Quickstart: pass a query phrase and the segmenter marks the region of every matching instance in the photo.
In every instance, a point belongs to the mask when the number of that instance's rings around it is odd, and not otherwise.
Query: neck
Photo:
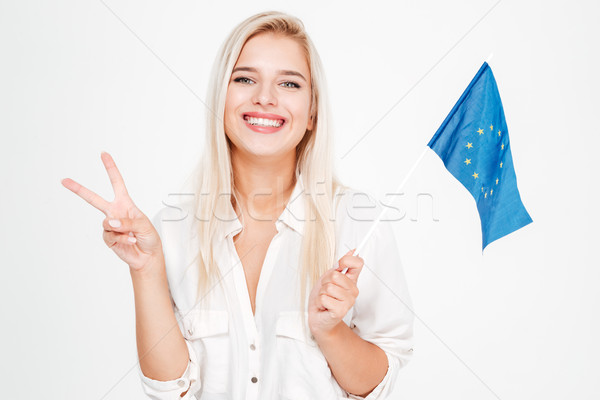
[[[296,184],[295,173],[296,160],[295,153],[279,159],[262,160],[258,158],[247,158],[232,149],[231,156],[234,180],[234,189],[243,209],[253,216],[258,217],[276,218],[283,210]],[[233,202],[235,208],[241,206]]]

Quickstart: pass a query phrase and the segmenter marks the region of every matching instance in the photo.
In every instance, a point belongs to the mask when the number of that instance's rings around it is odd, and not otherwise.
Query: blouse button
[[[186,383],[185,381],[181,379],[180,381],[179,379],[177,383],[179,387],[183,387],[187,384]]]
[[[188,328],[188,333],[191,337],[193,334],[193,330],[189,329]]]
[[[252,377],[251,380],[252,383],[257,383],[258,379],[256,377]]]
[[[253,343],[252,345],[251,343],[250,348],[252,351],[256,350],[256,347]]]

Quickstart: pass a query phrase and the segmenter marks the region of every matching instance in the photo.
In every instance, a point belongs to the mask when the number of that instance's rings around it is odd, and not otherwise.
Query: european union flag
[[[490,243],[532,222],[521,200],[517,186],[516,177],[511,153],[507,126],[501,101],[495,79],[488,64],[484,63],[431,140],[428,145],[441,158],[449,172],[460,181],[473,196],[476,202],[481,221],[483,249]]]

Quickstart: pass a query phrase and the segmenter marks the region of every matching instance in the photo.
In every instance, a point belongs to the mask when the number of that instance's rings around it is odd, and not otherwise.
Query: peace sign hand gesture
[[[103,222],[103,238],[105,243],[125,262],[135,271],[141,271],[145,266],[150,265],[158,258],[164,258],[161,241],[158,233],[147,216],[140,211],[134,204],[127,191],[122,177],[112,157],[107,152],[102,152],[101,158],[109,176],[115,195],[114,200],[109,202],[90,190],[69,178],[63,179],[61,183],[68,189],[105,214],[107,218]]]

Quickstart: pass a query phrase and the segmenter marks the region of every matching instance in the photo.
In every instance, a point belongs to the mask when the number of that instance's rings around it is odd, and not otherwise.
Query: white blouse
[[[143,389],[150,398],[159,400],[180,399],[180,394],[190,389],[183,398],[208,400],[241,399],[297,400],[364,399],[348,393],[338,385],[323,354],[309,331],[307,305],[300,313],[298,272],[304,221],[303,187],[299,178],[288,205],[276,222],[277,233],[269,245],[261,271],[257,289],[255,315],[252,311],[243,268],[232,238],[243,228],[232,208],[227,222],[219,235],[220,241],[214,255],[223,280],[218,285],[214,285],[200,303],[195,304],[198,276],[195,257],[198,245],[192,200],[162,208],[152,220],[162,240],[168,280],[176,317],[189,351],[189,361],[186,371],[178,380],[158,381],[145,377],[137,364]],[[390,222],[382,221],[360,255],[365,262],[357,283],[359,294],[354,305],[342,320],[360,337],[379,346],[387,354],[388,364],[387,374],[366,400],[384,399],[391,393],[400,368],[408,362],[412,354],[413,322],[412,307],[402,268],[397,244]],[[340,201],[336,210],[336,260],[358,245],[381,210],[381,206],[364,193],[349,190],[338,194]],[[300,318],[306,319],[305,331]],[[312,288],[307,288],[306,299]]]

